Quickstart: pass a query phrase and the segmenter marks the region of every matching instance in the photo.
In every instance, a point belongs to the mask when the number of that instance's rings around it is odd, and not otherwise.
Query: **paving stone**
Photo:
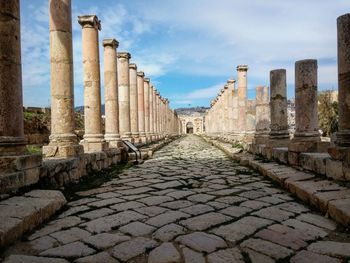
[[[309,209],[303,205],[300,204],[295,202],[290,202],[286,203],[280,204],[276,206],[275,207],[286,211],[295,213],[299,214],[310,211],[309,210]]]
[[[289,226],[305,234],[306,234],[311,238],[308,240],[314,240],[314,239],[326,237],[329,234],[322,229],[313,225],[294,219],[290,219],[281,223],[288,226]]]
[[[133,236],[143,236],[148,235],[155,231],[156,229],[156,228],[140,222],[134,222],[119,228],[119,232],[120,231],[124,233],[129,234]]]
[[[106,192],[108,193],[103,193],[96,195],[96,198],[107,199],[113,198],[115,197],[119,197],[120,195],[120,194],[113,192]]]
[[[173,240],[176,236],[183,234],[186,232],[186,229],[183,227],[176,224],[170,224],[162,227],[153,233],[153,238],[164,242]]]
[[[77,206],[71,207],[67,210],[61,214],[60,214],[58,218],[62,218],[77,214],[78,213],[80,213],[91,209],[90,207],[85,205],[80,205],[82,206]]]
[[[180,191],[176,191],[168,193],[167,196],[168,196],[172,197],[176,199],[180,199],[194,194],[194,192],[185,190],[178,190]]]
[[[77,242],[72,243],[62,246],[49,249],[40,253],[40,256],[56,257],[63,258],[71,259],[72,258],[77,258],[87,256],[95,253],[95,250],[89,247],[81,242],[77,241]]]
[[[196,195],[192,195],[188,197],[187,196],[187,200],[194,202],[205,203],[215,198],[215,196],[204,194],[194,194]]]
[[[224,240],[217,236],[205,233],[206,232],[196,232],[176,238],[176,241],[182,243],[182,244],[191,248],[199,252],[205,252],[210,253],[220,248],[226,248],[227,246],[226,242]]]
[[[22,255],[11,255],[3,262],[6,263],[69,263],[67,260],[63,259],[51,258],[45,257],[41,257]]]
[[[288,219],[289,218],[294,216],[294,213],[289,212],[273,207],[269,207],[265,208],[251,214],[253,215],[264,218],[280,222]]]
[[[131,240],[117,245],[113,248],[112,252],[112,256],[119,259],[123,261],[127,261],[137,256],[146,252],[146,251],[156,247],[158,245],[156,241],[146,238],[142,237],[138,237],[136,238]]]
[[[55,239],[49,236],[44,236],[42,237],[29,242],[30,248],[37,252],[41,252],[48,249],[59,245],[58,241]]]
[[[81,214],[78,216],[84,219],[94,220],[92,219],[94,219],[103,217],[114,213],[115,211],[111,209],[107,208],[100,208],[102,209],[98,209]]]
[[[190,206],[179,210],[186,213],[188,214],[195,215],[197,215],[202,214],[208,212],[214,211],[214,210],[211,206],[202,204],[198,204],[191,206]]]
[[[270,204],[268,203],[263,202],[259,201],[251,200],[250,201],[246,201],[240,204],[240,206],[250,208],[254,210],[256,210],[260,209],[264,207],[270,206]]]
[[[221,226],[211,231],[213,233],[224,238],[224,239],[233,243],[235,243],[244,238],[251,235],[259,229],[266,226],[271,225],[272,221],[265,219],[258,218],[256,217],[248,216],[230,224]]]
[[[120,262],[116,259],[112,257],[106,252],[102,252],[100,253],[82,258],[79,259],[73,262],[77,263],[118,263]]]
[[[179,252],[177,250],[172,243],[166,243],[162,244],[158,247],[152,250],[149,255],[148,260],[149,263],[180,263],[181,261],[181,256]]]
[[[255,251],[248,248],[245,248],[244,251],[248,256],[251,263],[275,263],[276,261],[270,257],[269,257],[265,255]]]
[[[324,255],[314,253],[310,251],[307,251],[303,250],[290,259],[290,262],[293,263],[316,263],[314,262],[321,263],[341,263],[342,261],[338,259],[334,258]]]
[[[112,206],[110,206],[110,208],[115,210],[119,212],[127,210],[136,209],[136,208],[145,207],[145,205],[139,202],[135,201],[130,201],[128,202],[116,204]]]
[[[184,260],[185,263],[204,263],[206,262],[204,257],[203,254],[192,250],[186,247],[185,246],[182,250],[182,252]]]
[[[127,236],[121,234],[115,233],[117,234],[106,233],[102,233],[92,236],[91,236],[83,240],[86,243],[100,250],[106,249],[120,243],[127,241],[129,241],[131,238]]]
[[[105,199],[104,200],[93,202],[88,204],[89,206],[98,207],[103,207],[111,205],[118,203],[124,202],[124,200],[119,198],[115,198],[117,197],[113,198]]]
[[[209,205],[216,209],[222,209],[230,206],[230,204],[226,203],[219,202],[215,201],[210,201],[212,202],[208,202],[207,205]]]
[[[211,212],[209,213],[197,216],[184,220],[180,221],[179,223],[189,229],[195,231],[201,231],[215,226],[231,220],[232,218],[219,213]]]
[[[139,201],[149,206],[159,205],[160,204],[168,202],[173,200],[173,198],[166,196],[150,196],[152,197],[148,197],[140,199]]]
[[[185,213],[178,211],[168,211],[164,213],[151,218],[144,223],[154,226],[159,227],[160,227],[167,224],[175,222],[178,220],[189,217],[189,215]]]
[[[178,187],[182,185],[179,181],[172,181],[168,182],[155,184],[152,185],[153,188],[163,189],[174,188]]]
[[[322,216],[315,214],[307,213],[303,213],[305,214],[302,214],[295,219],[312,224],[316,226],[330,230],[335,230],[337,226],[337,224],[333,221]]]
[[[231,206],[219,211],[220,213],[231,216],[236,218],[241,217],[246,214],[252,211],[252,209],[245,207],[235,206]]]
[[[74,228],[70,228],[70,229],[57,232],[50,234],[50,236],[54,238],[60,242],[60,243],[65,244],[70,243],[75,241],[79,241],[88,237],[91,235],[88,231],[83,230],[77,227],[72,227]]]
[[[167,211],[169,211],[170,210],[162,207],[153,206],[149,206],[151,207],[143,207],[135,209],[134,210],[139,213],[146,215],[150,217],[156,216],[163,213]]]
[[[293,250],[291,250],[282,246],[275,244],[271,242],[260,239],[249,239],[240,244],[240,246],[244,252],[245,248],[247,248],[263,254],[273,258],[277,260],[281,260],[286,258],[292,255],[293,254]]]
[[[161,206],[166,207],[170,209],[177,210],[183,208],[188,207],[192,205],[193,205],[193,203],[189,201],[185,200],[176,200],[178,201],[174,201],[161,204]]]
[[[123,196],[120,198],[131,201],[136,200],[147,197],[151,196],[148,194],[139,194],[137,195],[129,195]]]
[[[117,214],[112,215],[101,218],[96,219],[86,223],[82,224],[82,226],[86,228],[89,232],[94,233],[98,233],[107,232],[111,230],[112,228],[121,226],[129,223],[133,221],[141,220],[146,218],[145,216],[140,214],[133,211],[127,211],[121,212]]]
[[[350,243],[346,243],[331,241],[317,241],[319,242],[312,243],[308,248],[308,250],[313,252],[316,253],[338,257],[336,256],[345,257],[350,257]]]
[[[212,253],[207,256],[208,262],[209,263],[228,263],[226,262],[235,263],[244,263],[243,257],[239,249],[237,248],[230,248],[228,249],[220,250],[216,252]]]

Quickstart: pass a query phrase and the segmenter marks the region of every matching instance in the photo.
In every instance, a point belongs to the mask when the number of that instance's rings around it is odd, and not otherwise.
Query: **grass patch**
[[[28,153],[33,154],[41,154],[42,152],[42,148],[37,146],[29,145],[26,146]]]

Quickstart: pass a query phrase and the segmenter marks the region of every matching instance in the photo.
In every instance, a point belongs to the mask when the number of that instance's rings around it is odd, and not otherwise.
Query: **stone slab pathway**
[[[229,262],[350,262],[350,234],[334,222],[313,211],[297,201],[294,197],[254,171],[230,160],[223,152],[195,136],[187,136],[173,142],[156,152],[153,158],[140,165],[125,171],[119,177],[106,183],[99,188],[77,193],[81,198],[68,203],[68,209],[60,214],[55,220],[49,222],[23,240],[6,249],[3,254],[6,263],[23,262],[75,262],[79,263],[140,262],[160,263],[181,262],[191,263],[202,262],[216,263]]]

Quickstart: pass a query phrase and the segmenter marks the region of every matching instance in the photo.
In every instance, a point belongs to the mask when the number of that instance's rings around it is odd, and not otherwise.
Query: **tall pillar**
[[[270,120],[271,122],[270,126],[269,141],[269,145],[272,147],[279,147],[288,146],[289,142],[288,120],[287,109],[287,98],[286,69],[278,69],[270,71],[270,112],[271,116]]]
[[[119,44],[115,39],[103,39],[104,53],[104,70],[105,104],[105,139],[108,143],[110,148],[117,148],[122,146],[119,131],[119,124],[118,101],[118,92],[117,69],[116,50]]]
[[[152,141],[156,140],[155,139],[154,134],[154,105],[153,90],[153,86],[151,83],[149,86],[149,113],[150,131],[150,136]]]
[[[145,112],[144,93],[144,73],[142,72],[137,72],[137,79],[138,99],[138,123],[140,139],[141,139],[141,143],[147,143],[145,129]]]
[[[100,22],[95,15],[78,16],[78,21],[82,28],[83,58],[84,80],[84,116],[85,134],[81,143],[84,147],[84,152],[94,152],[106,150],[108,146],[104,139],[104,135],[102,133],[101,108],[101,99],[100,76],[99,42],[98,37],[98,32],[101,28]]]
[[[51,86],[51,132],[49,145],[43,147],[43,154],[47,157],[69,157],[76,156],[83,153],[83,147],[78,144],[78,140],[75,131],[74,94],[73,58],[72,41],[71,0],[50,0],[49,6],[50,20],[50,40]]]
[[[0,193],[5,193],[9,191],[17,189],[23,186],[38,183],[41,163],[41,155],[27,155],[26,146],[26,142],[24,137],[23,118],[22,86],[21,65],[21,44],[20,21],[20,0],[8,0],[0,2],[0,179]]]
[[[266,86],[260,86],[256,87],[256,130],[254,140],[254,144],[266,144],[268,139],[270,128],[270,117],[269,96],[268,87]]]
[[[139,130],[138,125],[138,100],[137,79],[137,68],[136,64],[130,64],[129,66],[130,86],[130,126],[133,140],[136,145],[140,144]]]
[[[155,127],[156,139],[158,140],[160,139],[159,130],[159,114],[160,116],[159,109],[159,93],[156,89],[155,94],[155,118],[156,116],[155,121]]]
[[[234,100],[235,84],[235,80],[233,79],[231,79],[227,81],[228,89],[228,133],[231,134],[233,133],[234,129],[235,122],[234,121],[234,107],[233,109],[234,104]]]
[[[222,104],[223,110],[223,132],[225,136],[228,133],[229,129],[229,104],[229,87],[227,83],[224,87],[224,90],[222,98],[223,100],[223,106]]]
[[[247,97],[247,76],[248,66],[244,65],[239,65],[238,67],[237,65],[238,83],[238,131],[243,135],[246,131],[246,125]]]
[[[295,116],[296,130],[289,146],[289,152],[288,157],[290,164],[298,164],[298,153],[303,152],[312,152],[317,151],[317,144],[320,140],[320,136],[318,122],[318,113],[317,106],[318,102],[317,95],[317,60],[303,60],[295,62]]]
[[[129,61],[131,57],[129,53],[125,52],[118,52],[117,56],[118,58],[118,94],[119,116],[119,126],[120,134],[123,140],[127,140],[133,142],[131,130],[130,109],[130,89],[129,84],[130,86],[129,67]]]
[[[145,130],[148,143],[149,142],[151,141],[150,128],[150,102],[149,98],[150,90],[150,79],[148,78],[144,78],[144,96],[145,114]]]

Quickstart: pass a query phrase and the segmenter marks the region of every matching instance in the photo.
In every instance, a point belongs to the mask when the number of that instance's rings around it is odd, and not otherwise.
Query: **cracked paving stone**
[[[294,213],[289,212],[273,207],[269,207],[260,210],[253,213],[251,214],[253,215],[264,218],[280,222],[284,221],[294,216]]]
[[[176,241],[195,250],[199,252],[205,252],[210,253],[220,248],[226,248],[227,246],[226,242],[221,238],[217,236],[203,232],[196,232],[176,238]]]
[[[123,261],[127,261],[139,255],[144,253],[148,250],[156,247],[158,244],[157,242],[151,239],[142,237],[138,237],[136,238],[131,240],[120,244],[116,246],[112,249],[112,253],[113,257],[115,257]]]
[[[63,246],[58,247],[49,249],[40,253],[40,256],[57,257],[70,259],[73,258],[77,258],[82,257],[96,253],[95,252],[95,250],[89,247],[81,242],[78,241],[73,243],[67,244]]]
[[[99,250],[106,249],[120,243],[127,241],[129,241],[131,238],[127,236],[121,234],[115,233],[117,234],[106,233],[102,233],[92,236],[91,236],[83,240],[85,244],[86,243],[94,247]]]
[[[209,213],[197,216],[184,220],[180,221],[179,223],[189,229],[195,231],[201,231],[215,226],[231,220],[232,218],[228,216],[218,213],[213,212]]]
[[[75,241],[79,241],[88,237],[91,235],[89,232],[76,227],[73,227],[73,228],[66,230],[61,231],[50,234],[50,236],[54,238],[63,244],[67,244]]]
[[[148,263],[180,263],[181,261],[181,256],[179,252],[177,250],[172,243],[167,242],[162,244],[158,247],[152,250],[149,255],[148,259]]]

